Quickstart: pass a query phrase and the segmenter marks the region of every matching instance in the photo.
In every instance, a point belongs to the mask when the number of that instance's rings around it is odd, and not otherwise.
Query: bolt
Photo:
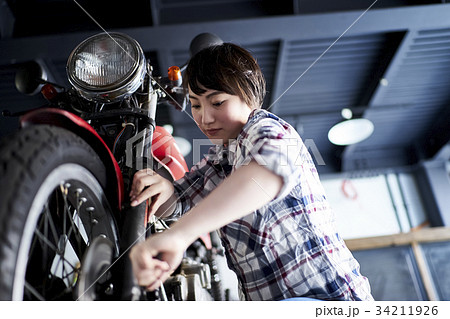
[[[112,283],[111,282],[107,288],[106,286],[105,293],[108,295],[112,295],[113,293],[113,291],[114,287]]]

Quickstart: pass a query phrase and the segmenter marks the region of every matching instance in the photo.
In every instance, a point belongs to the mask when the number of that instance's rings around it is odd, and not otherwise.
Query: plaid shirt
[[[179,196],[176,210],[172,216],[176,218],[187,212],[220,184],[228,175],[239,167],[254,160],[283,178],[284,183],[280,192],[274,200],[252,213],[221,228],[220,234],[227,256],[229,266],[237,275],[241,288],[247,300],[279,300],[294,297],[308,297],[329,300],[373,300],[367,279],[360,274],[358,264],[335,229],[333,213],[327,201],[314,164],[300,137],[290,125],[273,114],[263,110],[254,110],[236,140],[230,141],[229,147],[217,146],[211,147],[209,154],[196,165],[181,179],[175,182],[175,189]]]

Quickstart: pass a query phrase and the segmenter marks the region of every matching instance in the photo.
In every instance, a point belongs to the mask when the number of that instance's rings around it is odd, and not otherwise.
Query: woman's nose
[[[214,122],[214,115],[212,110],[207,107],[205,107],[204,109],[203,107],[202,119],[202,123],[205,124],[209,124]]]

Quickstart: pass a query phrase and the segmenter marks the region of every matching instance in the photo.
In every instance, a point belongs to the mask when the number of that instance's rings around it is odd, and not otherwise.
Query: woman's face
[[[232,95],[219,91],[207,89],[205,93],[197,95],[189,89],[189,96],[191,104],[191,112],[196,123],[204,134],[215,144],[228,144],[229,139],[236,139],[243,127],[247,122],[249,115],[252,111],[250,107],[241,100],[238,96]]]

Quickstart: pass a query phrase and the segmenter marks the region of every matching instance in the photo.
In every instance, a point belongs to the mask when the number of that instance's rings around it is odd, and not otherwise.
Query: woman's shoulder
[[[250,113],[248,123],[259,121],[263,119],[270,119],[276,121],[283,121],[281,118],[267,110],[263,109],[255,109]]]
[[[263,109],[257,109],[252,111],[246,124],[243,129],[244,135],[262,134],[273,133],[277,132],[279,133],[284,131],[286,135],[295,131],[293,127],[288,123],[284,120],[275,114]]]

